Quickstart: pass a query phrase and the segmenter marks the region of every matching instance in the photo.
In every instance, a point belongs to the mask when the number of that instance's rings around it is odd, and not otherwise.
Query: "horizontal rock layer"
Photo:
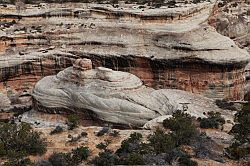
[[[121,8],[114,8],[109,5],[81,4],[50,4],[40,7],[28,5],[25,11],[16,12],[14,6],[8,5],[0,15],[1,26],[0,35],[1,40],[0,45],[0,66],[1,70],[0,79],[15,89],[26,86],[22,80],[26,80],[32,85],[43,76],[54,74],[60,70],[71,65],[74,58],[85,57],[92,59],[95,66],[104,66],[117,70],[128,71],[138,76],[146,85],[158,88],[175,88],[201,94],[214,98],[228,98],[234,100],[243,99],[245,78],[244,68],[249,60],[249,54],[244,50],[238,48],[232,40],[219,34],[206,23],[214,3],[205,2],[196,4],[189,4],[174,8],[148,9],[150,8],[140,9],[128,5]]]

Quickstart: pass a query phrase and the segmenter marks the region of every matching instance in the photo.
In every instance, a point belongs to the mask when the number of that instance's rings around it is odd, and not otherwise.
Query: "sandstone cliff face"
[[[188,105],[189,110],[188,110],[191,115],[197,117],[204,117],[206,112],[211,111],[217,111],[224,114],[224,112],[215,105],[214,101],[204,97],[194,95],[185,91],[166,89],[157,90],[144,86],[139,78],[130,73],[112,70],[107,68],[99,67],[93,70],[91,61],[87,59],[78,59],[72,67],[67,68],[56,75],[44,77],[35,86],[33,96],[34,100],[33,101],[34,109],[39,111],[53,113],[69,113],[74,112],[82,115],[83,120],[94,120],[108,122],[124,126],[130,126],[141,127],[149,121],[155,118],[166,115],[172,115],[175,110],[182,109],[182,104]],[[226,113],[228,115],[231,113]]]
[[[242,0],[238,1],[233,0],[233,1],[228,2],[218,1],[210,18],[209,19],[209,24],[215,27],[216,29],[219,33],[229,37],[235,41],[238,46],[250,52],[250,5],[249,1]],[[250,84],[249,79],[249,68],[248,66],[245,70],[246,77],[247,83],[245,89],[245,95],[244,99],[249,101],[249,92],[250,94],[249,87]]]
[[[117,70],[127,71],[136,75],[148,86],[156,88],[175,88],[201,94],[213,98],[228,98],[234,100],[243,99],[244,95],[245,74],[244,69],[249,59],[249,54],[245,51],[238,48],[232,40],[219,34],[206,23],[215,2],[205,3],[189,4],[174,8],[151,9],[147,7],[143,9],[139,9],[132,5],[115,8],[109,5],[83,4],[48,4],[40,7],[28,5],[26,10],[17,13],[14,6],[8,5],[0,15],[2,24],[0,34],[2,41],[0,45],[1,57],[0,55],[1,80],[6,82],[15,89],[20,89],[27,80],[32,84],[44,76],[54,74],[62,69],[71,65],[73,60],[79,57],[86,57],[92,59],[94,66],[103,66]]]

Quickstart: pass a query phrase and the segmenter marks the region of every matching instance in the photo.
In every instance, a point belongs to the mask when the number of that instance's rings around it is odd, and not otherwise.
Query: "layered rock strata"
[[[198,117],[204,117],[204,112],[212,111],[227,112],[218,108],[214,103],[214,101],[204,97],[194,95],[184,91],[167,89],[157,90],[144,86],[139,78],[132,74],[126,72],[116,71],[107,68],[99,67],[95,69],[91,69],[91,61],[87,59],[77,60],[73,67],[70,67],[53,76],[48,76],[40,80],[35,86],[33,95],[34,101],[33,103],[35,110],[52,113],[69,113],[73,112],[81,114],[85,120],[99,120],[120,125],[141,127],[149,121],[160,116],[167,115],[171,115],[176,109],[182,109],[183,104],[188,105],[188,110],[191,115]]]
[[[175,108],[169,101],[164,94],[159,91],[143,86],[141,80],[133,74],[118,71],[114,71],[110,69],[101,67],[92,70],[87,66],[90,64],[88,60],[84,59],[79,61],[77,60],[73,67],[68,68],[60,72],[55,76],[48,76],[39,81],[36,85],[34,91],[34,103],[36,109],[42,111],[46,110],[49,112],[54,111],[55,113],[59,113],[72,111],[79,112],[83,111],[87,118],[95,118],[114,123],[141,126],[147,122],[148,120],[164,114],[171,114]]]
[[[118,70],[126,71],[136,75],[148,86],[156,88],[173,88],[201,94],[213,98],[226,98],[234,100],[241,100],[244,96],[245,73],[244,69],[249,60],[249,55],[246,51],[239,48],[232,40],[219,34],[206,23],[213,8],[214,1],[195,4],[179,4],[174,8],[163,7],[156,9],[146,6],[142,8],[135,5],[125,5],[116,9],[110,5],[84,4],[66,4],[47,4],[42,6],[28,5],[24,11],[17,12],[13,6],[8,5],[0,15],[0,21],[4,23],[0,31],[2,41],[0,45],[1,53],[0,57],[1,79],[16,89],[22,87],[25,79],[33,84],[43,76],[54,74],[60,70],[71,65],[73,60],[79,57],[83,57],[92,59],[94,66],[102,66]]]
[[[217,1],[217,4],[216,4],[212,13],[209,19],[209,24],[215,27],[218,32],[224,35],[229,37],[236,42],[237,45],[241,48],[246,49],[249,53],[250,51],[250,2],[246,0],[241,0],[239,1],[233,0],[229,2],[223,1]],[[245,71],[246,73],[246,79],[247,81],[245,95],[244,99],[249,101],[250,86],[249,75],[249,67],[246,67]]]

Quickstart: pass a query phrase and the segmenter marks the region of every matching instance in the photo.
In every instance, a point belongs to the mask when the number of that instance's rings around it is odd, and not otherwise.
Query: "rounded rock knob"
[[[89,59],[86,58],[82,59],[78,59],[74,62],[73,67],[73,69],[78,70],[84,71],[89,70],[93,69],[92,68],[92,61]]]

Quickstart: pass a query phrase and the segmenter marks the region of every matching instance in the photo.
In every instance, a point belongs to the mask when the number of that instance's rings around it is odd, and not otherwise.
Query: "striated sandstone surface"
[[[246,51],[239,48],[232,40],[217,33],[215,29],[206,24],[214,5],[214,1],[195,4],[179,4],[174,8],[165,7],[153,9],[147,6],[141,10],[138,6],[129,4],[116,8],[110,5],[105,5],[73,3],[33,5],[27,5],[26,10],[18,11],[11,5],[1,8],[0,20],[1,24],[0,33],[0,80],[15,89],[20,91],[31,86],[44,76],[55,74],[62,69],[72,65],[73,60],[83,56],[92,59],[94,66],[102,66],[135,74],[148,86],[156,88],[173,88],[201,94],[211,98],[226,98],[234,100],[244,99],[245,77],[244,69],[249,60],[249,55]],[[4,84],[0,84],[1,89]]]
[[[247,0],[233,0],[229,2],[225,1],[217,1],[217,4],[216,4],[212,13],[209,19],[209,23],[212,27],[213,25],[219,33],[225,36],[227,36],[234,40],[239,47],[244,49],[250,52],[250,2]],[[249,64],[246,68],[245,70],[247,83],[245,89],[245,95],[244,100],[250,101],[249,94],[250,92],[249,87],[250,83],[249,78]]]
[[[83,65],[88,64],[92,61],[85,59],[82,60],[77,60],[73,67],[68,68],[60,72],[55,76],[48,76],[39,81],[35,86],[33,95],[34,99],[34,105],[37,110],[42,111],[60,113],[68,111],[77,112],[82,112],[88,119],[99,119],[108,122],[119,124],[137,126],[141,126],[149,120],[161,115],[170,114],[176,109],[175,105],[171,104],[165,95],[159,91],[143,86],[141,80],[133,74],[112,70],[107,68],[99,67],[94,70]]]
[[[110,122],[116,124],[140,127],[149,121],[160,116],[167,115],[171,115],[176,109],[182,109],[182,104],[188,104],[189,112],[192,116],[199,117],[204,117],[204,112],[217,111],[226,115],[231,120],[233,113],[227,113],[216,106],[213,100],[198,95],[194,95],[184,91],[167,89],[157,90],[143,86],[142,81],[134,75],[126,72],[116,71],[107,68],[99,67],[95,69],[92,69],[90,60],[86,59],[79,60],[78,58],[73,66],[66,69],[53,76],[48,76],[40,80],[35,86],[33,95],[34,99],[34,108],[37,110],[52,113],[65,113],[74,112],[83,114],[86,119],[100,120],[106,122]]]

